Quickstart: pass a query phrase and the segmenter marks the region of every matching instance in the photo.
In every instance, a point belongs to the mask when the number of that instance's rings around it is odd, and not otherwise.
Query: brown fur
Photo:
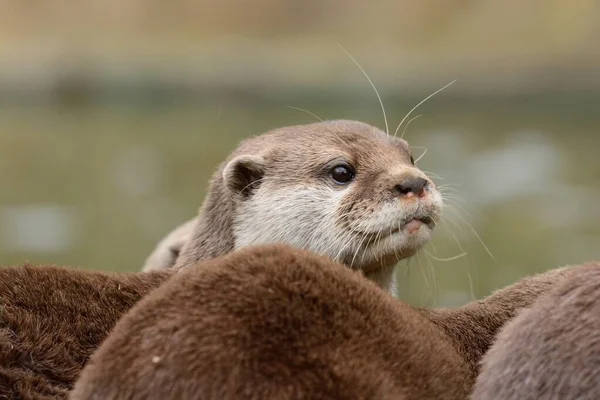
[[[339,208],[336,223],[346,225],[364,221],[360,213],[371,214],[375,211],[369,204],[385,200],[406,211],[402,218],[392,220],[400,226],[404,218],[436,217],[440,207],[433,207],[429,201],[432,193],[439,195],[432,184],[419,196],[405,197],[394,188],[408,177],[424,177],[423,173],[411,165],[409,148],[404,140],[392,137],[369,125],[353,121],[329,121],[321,123],[278,129],[245,141],[228,160],[236,159],[236,163],[224,163],[214,176],[209,194],[202,209],[201,216],[195,220],[195,232],[189,246],[184,249],[186,255],[178,268],[193,264],[198,260],[208,259],[230,252],[236,246],[232,232],[236,206],[252,195],[256,188],[274,182],[272,174],[284,178],[286,184],[292,182],[306,186],[327,185],[329,190],[345,190],[330,183],[322,167],[331,156],[342,157],[359,169],[348,198],[356,205],[354,212]],[[64,370],[74,371],[93,349],[93,345],[80,347],[72,351],[61,348],[78,342],[81,330],[88,325],[94,326],[98,333],[94,340],[106,334],[117,316],[133,304],[128,299],[117,296],[110,299],[102,284],[94,283],[95,278],[83,275],[44,270],[33,273],[29,283],[21,282],[20,271],[11,268],[1,278],[4,285],[19,289],[4,301],[16,316],[3,316],[0,322],[22,336],[5,335],[4,340],[23,340],[20,348],[39,347],[34,356],[34,363],[51,365],[41,369],[29,368],[28,364],[22,362],[20,353],[8,356],[1,365],[8,366],[14,375],[22,373],[29,379],[40,379],[39,385],[40,394],[46,390],[42,382],[46,381],[62,390],[71,380]],[[52,297],[50,281],[59,281],[55,276],[67,276],[65,284],[75,284],[81,278],[88,292],[79,294],[66,287],[60,293],[62,303],[45,302],[48,296]],[[376,236],[357,240],[373,251],[373,242],[381,241],[381,236]],[[386,286],[388,277],[393,277],[393,270],[387,269],[385,274],[374,274],[380,284]],[[411,255],[416,249],[415,243],[397,251],[401,257]],[[21,303],[32,309],[44,309],[51,317],[21,309]],[[50,291],[42,297],[30,296],[37,286]],[[354,231],[350,237],[337,234],[336,238],[345,243],[357,238]],[[111,304],[105,317],[98,310],[104,308],[103,300]],[[373,263],[377,266],[389,262],[388,257],[384,256]],[[8,386],[16,384],[9,374],[6,379]],[[55,341],[56,349],[47,347],[50,340]],[[106,279],[118,285],[119,277]],[[84,321],[72,329],[73,320]],[[136,302],[148,288],[141,288]],[[29,326],[34,326],[33,334],[28,336]],[[31,383],[22,390],[29,390],[35,386]],[[300,167],[305,174],[294,175]],[[18,318],[25,318],[22,329]],[[318,208],[323,208],[322,203],[314,201]],[[312,228],[310,236],[320,231]],[[62,376],[55,383],[54,374]],[[9,348],[15,344],[6,341]],[[296,231],[293,226],[287,232]],[[75,353],[77,362],[71,359]],[[359,253],[357,264],[362,260]],[[50,326],[57,331],[55,336]],[[142,274],[139,279],[147,279]]]
[[[591,263],[575,271],[569,278],[536,301],[531,308],[524,310],[501,330],[496,341],[483,359],[481,373],[477,380],[472,398],[478,400],[531,400],[546,399],[567,400],[571,399],[590,400],[599,398],[600,394],[600,263]]]
[[[84,364],[90,355],[99,345],[122,314],[130,308],[144,295],[173,274],[168,271],[131,274],[108,274],[48,266],[28,266],[0,268],[0,399],[42,399],[65,398]]]
[[[550,290],[569,276],[578,266],[572,266],[552,269],[543,273],[524,278],[509,286],[496,291],[484,299],[469,303],[459,308],[444,308],[428,310],[422,310],[430,319],[444,330],[470,366],[471,377],[474,381],[479,371],[479,362],[490,346],[499,330],[521,310],[529,306],[541,295]]]
[[[564,277],[566,270],[561,269],[524,280],[485,299],[456,309],[418,310],[385,294],[361,275],[323,257],[281,245],[246,248],[206,263],[202,267],[183,270],[139,303],[124,316],[85,368],[71,396],[71,400],[132,398],[225,399],[465,399],[474,381],[479,360],[497,331],[519,308],[527,306]]]

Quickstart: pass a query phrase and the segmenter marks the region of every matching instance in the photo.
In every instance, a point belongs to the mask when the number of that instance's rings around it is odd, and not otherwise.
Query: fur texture
[[[107,274],[47,266],[27,266],[0,268],[0,399],[46,399],[65,398],[90,354],[97,348],[119,318],[143,296],[173,274],[169,271],[131,274]]]
[[[446,333],[470,367],[470,375],[473,382],[480,371],[480,360],[490,347],[500,329],[523,309],[528,307],[541,296],[568,278],[573,271],[578,270],[581,266],[571,266],[554,269],[525,278],[505,288],[496,291],[486,298],[455,308],[421,309],[434,323],[442,328]]]
[[[540,298],[528,309],[524,310],[501,330],[495,343],[483,359],[482,371],[476,382],[472,399],[477,400],[576,400],[591,400],[600,397],[600,263],[591,263],[576,270],[568,279]]]
[[[245,249],[206,263],[202,267],[183,270],[141,302],[118,323],[113,332],[92,357],[70,399],[115,399],[120,398],[161,399],[165,398],[192,399],[450,399],[463,397],[468,390],[463,382],[453,377],[466,374],[467,367],[437,327],[405,304],[393,299],[359,274],[320,256],[283,246],[267,246]]]
[[[565,276],[566,270],[560,269],[527,279],[495,293],[486,299],[459,308],[433,310],[415,309],[385,294],[373,283],[330,259],[284,245],[271,245],[246,248],[203,264],[202,268],[185,269],[144,299],[125,315],[85,368],[71,396],[72,400],[141,398],[218,399],[465,399],[475,379],[480,358],[490,345],[498,329],[522,307],[526,307]]]
[[[173,266],[184,244],[189,238],[195,225],[195,218],[182,224],[172,231],[157,244],[156,247],[147,258],[141,271],[146,271],[166,269]]]
[[[372,126],[357,121],[328,121],[319,123],[281,128],[243,141],[214,174],[205,201],[175,264],[178,268],[193,265],[199,261],[214,258],[246,246],[262,244],[282,243],[321,254],[371,275],[386,290],[392,289],[393,266],[401,259],[412,255],[429,240],[435,221],[439,219],[442,206],[441,194],[423,172],[412,164],[409,145],[403,140],[389,135]],[[354,178],[346,184],[335,183],[331,175],[333,169],[341,164],[353,171]],[[420,179],[426,185],[414,193],[405,190],[407,183]],[[415,230],[404,230],[407,223],[416,219],[429,221]]]

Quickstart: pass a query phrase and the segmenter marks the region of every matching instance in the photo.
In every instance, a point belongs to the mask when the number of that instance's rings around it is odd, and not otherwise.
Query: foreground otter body
[[[148,292],[166,280],[172,273],[168,271],[132,274],[105,274],[54,267],[25,267],[0,268],[0,399],[41,399],[64,398],[90,355],[99,345],[119,318]]]
[[[280,128],[243,141],[214,174],[207,196],[198,217],[180,227],[161,242],[145,266],[145,270],[170,267],[177,249],[182,249],[174,264],[179,267],[192,265],[199,261],[214,258],[248,245],[283,243],[324,255],[363,272],[385,290],[394,291],[394,266],[401,259],[411,256],[429,240],[434,226],[441,213],[442,199],[433,182],[415,166],[407,142],[361,122],[338,120]]]
[[[577,270],[567,279],[540,298],[528,309],[524,310],[501,330],[495,343],[483,359],[481,375],[477,379],[472,400],[547,400],[551,399],[570,400],[591,400],[600,398],[600,264],[591,264]]]
[[[72,394],[72,399],[164,398],[195,399],[465,399],[475,379],[481,355],[486,351],[498,329],[521,308],[530,305],[535,299],[569,274],[570,270],[564,268],[526,279],[483,300],[455,309],[423,310],[415,309],[385,294],[359,274],[325,258],[301,250],[279,245],[248,248],[205,263],[202,267],[183,270],[139,303],[124,316],[85,368]]]

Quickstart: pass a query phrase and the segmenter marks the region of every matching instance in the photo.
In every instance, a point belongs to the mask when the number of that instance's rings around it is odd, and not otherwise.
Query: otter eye
[[[415,165],[415,162],[413,157],[411,154],[410,159],[410,161],[413,166]]]
[[[342,165],[338,165],[333,168],[331,172],[331,177],[336,183],[341,184],[346,184],[350,182],[354,177],[354,173],[349,167]]]

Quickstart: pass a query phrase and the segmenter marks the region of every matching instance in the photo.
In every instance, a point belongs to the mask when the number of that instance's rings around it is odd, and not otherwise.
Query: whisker
[[[351,244],[355,239],[358,235],[357,233],[351,231],[347,231],[349,232],[346,232],[343,239],[346,243],[346,244],[342,246],[338,253],[333,260],[340,261],[338,260],[341,254],[345,251],[347,247],[351,245]],[[332,247],[334,246],[329,246]],[[328,250],[329,252],[329,247]]]
[[[466,265],[467,271],[467,275],[469,283],[469,287],[471,298],[471,300],[475,300],[476,298],[473,281],[470,270],[468,259],[467,260]],[[450,232],[451,236],[453,237],[457,244],[460,250],[464,252],[464,250],[461,245],[458,239],[454,233]]]
[[[448,87],[457,81],[457,79],[456,79],[452,81],[428,96],[411,109],[401,121],[396,130],[394,134],[395,137],[399,129],[402,125],[404,121],[408,118],[413,111],[426,101],[432,97]]]
[[[312,116],[319,120],[321,122],[325,122],[320,117],[308,110],[296,107],[290,106],[289,105],[285,107],[292,109],[303,112]]]
[[[443,224],[447,226],[446,221],[447,223],[447,221],[451,223],[462,233],[463,233],[463,229],[450,215],[446,215],[444,219],[440,221]],[[451,209],[450,207],[447,208]]]
[[[469,267],[467,262],[467,275],[469,283],[469,287],[471,298],[472,301],[476,300],[476,296],[475,294],[473,282]]]
[[[443,196],[445,201],[447,200],[451,200],[459,202],[464,202],[465,200],[460,197],[457,191],[449,190],[446,188],[439,189],[439,187],[438,186],[438,190]]]
[[[488,254],[492,259],[494,262],[498,263],[497,259],[495,258],[489,249],[485,244],[479,235],[471,225],[458,213],[456,215],[471,231],[476,237],[482,245]]]
[[[456,201],[456,202],[450,204],[457,208],[457,213],[459,209],[461,211],[466,215],[469,216],[469,214],[466,209],[465,209],[459,204],[457,202],[466,202],[465,200],[459,197],[456,197],[450,196],[449,199]],[[486,221],[489,221],[488,217],[480,210],[476,207],[470,204],[469,203],[469,207],[472,207],[479,216]]]
[[[361,249],[365,239],[367,238],[367,235],[364,235],[357,247],[357,248],[353,257],[350,264],[350,268],[352,269],[353,267],[354,261],[356,257]]]
[[[431,258],[436,261],[443,262],[447,262],[462,258],[466,256],[467,254],[468,253],[464,252],[455,256],[444,258],[439,258],[435,256],[434,256],[430,253],[428,251],[424,250],[425,254],[429,256]]]
[[[437,250],[435,246],[435,244],[432,240],[432,242],[430,242],[430,245],[433,249],[436,254],[437,252]],[[434,222],[438,223],[437,222],[437,221],[434,220]]]
[[[438,190],[445,190],[450,191],[454,193],[459,193],[459,187],[455,187],[455,185],[447,184],[437,185]]]
[[[427,148],[425,148],[424,152],[413,162],[416,164],[424,157],[427,152]]]
[[[420,259],[415,257],[423,278],[428,288],[431,289],[431,286],[427,277],[427,275],[426,275]]]
[[[435,290],[434,288],[435,282],[433,282],[434,277],[432,276],[431,278],[431,282],[428,278],[428,275],[426,271],[421,262],[421,258],[416,258],[420,271],[426,286],[427,286],[428,290],[428,295],[432,301],[432,303],[435,296]],[[421,296],[421,303],[425,304],[425,295],[424,292]],[[432,267],[428,260],[428,264],[431,269]]]
[[[383,113],[386,128],[386,132],[389,136],[389,128],[386,114],[384,106],[381,98],[374,84],[364,69],[360,65],[340,43],[336,43],[341,49],[354,63],[358,67],[369,82],[374,90],[378,99]]]
[[[427,258],[427,262],[429,266],[430,270],[431,277],[432,283],[432,306],[434,305],[439,294],[439,286],[437,282],[435,271],[435,267],[434,267],[432,262],[428,259]]]
[[[404,136],[408,128],[411,123],[412,122],[422,116],[424,114],[420,114],[410,119],[404,129],[402,134],[400,138],[402,139]],[[396,136],[397,130],[395,131],[394,137]]]
[[[437,178],[438,179],[443,180],[445,179],[441,176],[430,171],[420,170],[424,173],[431,177]]]

